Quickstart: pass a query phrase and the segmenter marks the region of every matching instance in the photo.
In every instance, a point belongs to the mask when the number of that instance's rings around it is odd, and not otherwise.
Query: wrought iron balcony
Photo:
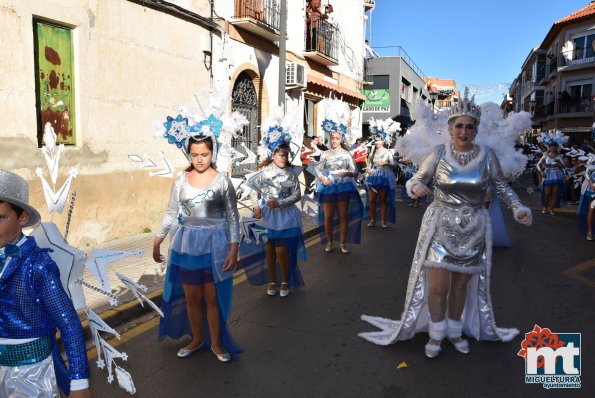
[[[235,14],[230,22],[234,25],[272,41],[278,41],[280,36],[280,8],[278,0],[236,0],[235,7]]]
[[[579,99],[573,98],[568,101],[561,101],[559,105],[559,113],[578,113],[591,112],[593,111],[592,104],[592,97],[582,97]]]
[[[546,74],[548,77],[554,73],[558,72],[557,71],[557,67],[558,61],[557,57],[552,57],[554,58],[551,58],[549,63],[547,67],[547,74]]]
[[[337,27],[325,20],[320,19],[311,23],[307,30],[304,56],[321,64],[329,66],[334,65],[338,65],[338,51],[339,31]]]

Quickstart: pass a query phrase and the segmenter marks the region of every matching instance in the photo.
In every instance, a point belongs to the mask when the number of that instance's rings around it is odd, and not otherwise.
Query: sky
[[[404,50],[425,75],[446,79],[454,79],[459,89],[466,85],[475,92],[477,102],[493,101],[500,104],[509,84],[519,75],[522,65],[532,48],[539,46],[555,21],[589,4],[589,0],[419,0],[376,0],[376,6],[368,21],[367,36],[373,48],[382,56],[398,55],[396,48],[377,48],[387,46],[401,46]]]

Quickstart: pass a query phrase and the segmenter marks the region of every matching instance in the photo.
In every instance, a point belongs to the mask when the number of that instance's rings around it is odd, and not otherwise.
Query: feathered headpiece
[[[291,145],[295,139],[303,134],[303,130],[300,126],[300,122],[298,119],[299,112],[289,112],[285,114],[283,108],[279,107],[274,107],[269,114],[267,118],[263,123],[261,127],[261,134],[262,138],[260,144],[258,152],[261,159],[272,158],[274,152],[277,147],[282,144],[287,144],[290,148],[290,158],[293,158],[300,148],[300,145]]]
[[[322,121],[321,126],[325,134],[330,136],[331,133],[336,132],[341,133],[343,142],[346,142],[350,137],[349,130],[350,110],[348,104],[340,100],[327,98],[322,100],[319,105],[324,107],[325,119]]]
[[[448,121],[454,118],[462,116],[468,116],[479,122],[481,117],[481,111],[480,107],[475,104],[474,100],[475,96],[473,96],[469,99],[468,97],[469,91],[467,87],[465,87],[464,92],[464,97],[459,99],[459,101],[454,103],[451,107],[448,112]]]
[[[208,137],[212,138],[213,144],[213,151],[212,160],[214,164],[217,161],[219,152],[224,148],[230,147],[231,139],[244,125],[248,124],[246,117],[238,112],[235,112],[230,115],[227,114],[227,107],[228,93],[222,90],[220,91],[213,91],[209,93],[209,103],[207,108],[203,109],[197,98],[197,100],[200,111],[195,113],[183,106],[178,106],[178,113],[176,117],[167,116],[165,122],[161,123],[165,129],[155,133],[167,139],[168,143],[176,145],[184,154],[189,160],[188,147],[188,141],[190,137],[199,141]]]
[[[396,131],[400,131],[400,123],[396,122],[390,118],[384,120],[380,120],[371,118],[369,121],[369,132],[372,137],[380,137],[386,145],[391,145],[393,137]]]
[[[547,133],[543,132],[537,137],[537,141],[547,146],[551,144],[555,144],[560,147],[568,141],[569,137],[562,133],[562,132],[558,130],[554,132],[549,132]]]

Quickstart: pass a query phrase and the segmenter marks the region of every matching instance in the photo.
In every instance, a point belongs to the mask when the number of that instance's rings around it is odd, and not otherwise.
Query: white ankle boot
[[[429,332],[430,340],[425,346],[425,355],[429,358],[435,358],[439,353],[441,349],[440,344],[446,335],[447,329],[447,323],[445,319],[439,322],[435,322],[429,321]]]

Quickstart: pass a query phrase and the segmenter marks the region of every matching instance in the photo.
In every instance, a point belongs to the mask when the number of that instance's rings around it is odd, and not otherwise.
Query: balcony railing
[[[566,102],[561,102],[559,106],[559,113],[575,113],[588,112],[592,112],[593,108],[592,107],[592,97],[582,97],[579,99],[572,99]]]
[[[541,64],[537,69],[537,73],[536,80],[538,82],[545,78],[546,74],[546,66],[545,64]]]
[[[584,49],[580,48],[576,48],[573,50],[561,52],[561,66],[587,65],[592,66],[595,64],[595,51],[591,48],[586,48]]]
[[[316,61],[326,65],[338,65],[338,51],[339,31],[336,26],[324,20],[317,20],[316,24],[312,23],[307,30],[305,46],[306,51],[304,55],[309,58],[314,58]]]
[[[279,0],[236,0],[235,9],[235,14],[231,22],[232,24],[237,25],[256,34],[267,38],[271,40],[278,40],[279,36],[280,22],[280,13]]]

